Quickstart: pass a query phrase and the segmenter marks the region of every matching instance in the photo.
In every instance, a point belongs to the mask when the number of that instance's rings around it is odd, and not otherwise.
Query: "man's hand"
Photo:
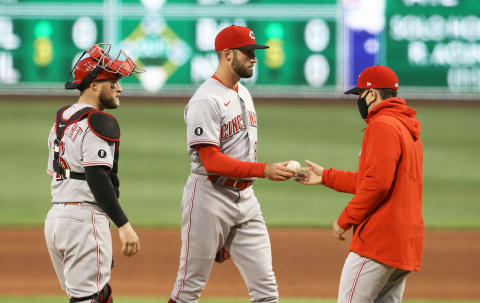
[[[336,239],[344,241],[345,239],[343,235],[343,234],[347,231],[343,229],[338,225],[337,220],[335,220],[332,226],[333,228],[332,233],[333,231],[333,235]]]
[[[289,161],[283,161],[285,162],[275,163],[270,163],[266,164],[264,172],[264,177],[270,180],[275,181],[285,181],[291,178],[292,177],[296,176],[296,172],[293,170],[286,167]]]
[[[119,233],[119,237],[122,244],[122,246],[121,250],[122,254],[128,257],[133,256],[140,250],[140,244],[139,239],[136,233],[133,229],[129,222],[127,222],[127,223],[118,228]]]
[[[321,166],[308,160],[304,161],[311,167],[308,167],[302,168],[302,173],[304,173],[294,180],[305,185],[314,185],[321,184],[324,168]]]

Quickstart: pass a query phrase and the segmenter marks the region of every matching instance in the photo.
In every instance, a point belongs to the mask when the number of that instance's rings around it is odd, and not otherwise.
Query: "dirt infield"
[[[340,242],[332,238],[329,230],[309,229],[270,229],[275,270],[279,286],[280,295],[284,297],[336,297],[337,288],[341,269],[348,250],[348,242]],[[467,299],[480,299],[480,231],[427,231],[422,271],[410,275],[407,282],[405,298]],[[140,254],[134,258],[127,258],[119,255],[119,244],[117,231],[113,229],[115,260],[112,282],[116,295],[127,296],[168,296],[176,276],[180,243],[179,229],[138,229],[142,247]],[[0,229],[0,295],[63,295],[56,279],[44,241],[43,231],[39,229]],[[221,265],[215,264],[209,283],[201,296],[220,297],[249,297],[240,275],[231,260]]]

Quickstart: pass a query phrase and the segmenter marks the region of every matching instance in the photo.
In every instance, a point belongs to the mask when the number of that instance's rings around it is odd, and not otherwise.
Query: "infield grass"
[[[162,103],[156,104],[127,102],[113,112],[119,119],[122,131],[119,173],[121,184],[121,203],[134,226],[180,226],[180,203],[184,184],[189,173],[190,161],[187,152],[183,115],[184,103]],[[480,228],[480,156],[480,106],[423,106],[416,106],[423,126],[422,138],[424,146],[424,217],[428,228]],[[0,107],[0,133],[2,168],[0,172],[0,226],[41,226],[50,205],[50,192],[49,179],[45,171],[47,162],[47,136],[54,119],[56,110],[63,105],[59,103],[21,103],[1,102]],[[259,137],[258,160],[264,162],[275,162],[293,159],[302,161],[307,158],[324,166],[355,171],[365,123],[360,118],[354,101],[351,105],[326,105],[258,104]],[[268,226],[330,226],[352,196],[318,186],[304,186],[291,181],[278,183],[260,179],[255,185],[255,190]],[[76,100],[66,98],[64,105]]]

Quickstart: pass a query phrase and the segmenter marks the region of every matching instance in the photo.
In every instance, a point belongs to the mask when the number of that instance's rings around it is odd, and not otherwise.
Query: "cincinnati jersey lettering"
[[[238,114],[236,117],[221,126],[221,135],[219,139],[224,140],[232,136],[245,129],[245,123],[242,114]]]
[[[250,125],[254,127],[257,127],[257,117],[255,112],[251,111],[247,111],[248,113]]]

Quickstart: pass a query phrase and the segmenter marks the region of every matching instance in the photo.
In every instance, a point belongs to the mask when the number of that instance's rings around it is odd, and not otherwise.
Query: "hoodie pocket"
[[[363,244],[364,242],[361,236],[361,233],[364,229],[366,225],[369,221],[371,217],[371,215],[367,217],[367,219],[360,224],[357,229],[358,233],[357,231],[357,236],[360,240]]]

